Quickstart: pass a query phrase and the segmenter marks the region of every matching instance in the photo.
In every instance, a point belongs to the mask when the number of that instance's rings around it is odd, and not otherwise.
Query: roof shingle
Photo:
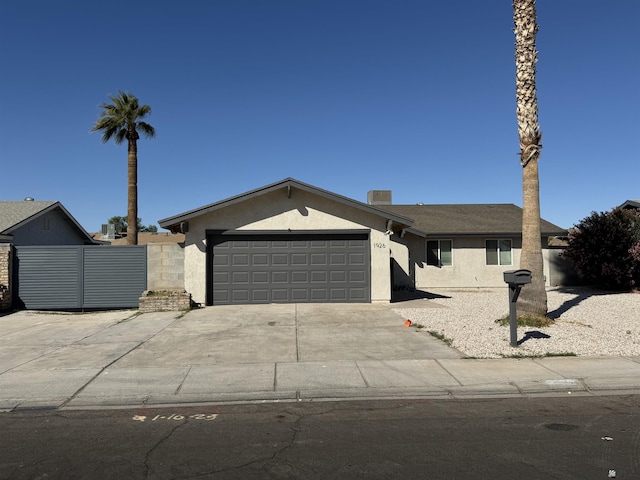
[[[446,235],[520,235],[522,231],[522,209],[514,204],[455,204],[429,205],[417,204],[415,205],[382,205],[377,207],[396,214],[414,219],[413,228],[423,231],[429,236]],[[545,236],[567,235],[565,230],[541,218],[541,233]]]

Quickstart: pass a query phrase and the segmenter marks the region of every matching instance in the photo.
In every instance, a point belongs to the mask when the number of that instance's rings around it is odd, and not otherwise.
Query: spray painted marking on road
[[[133,421],[144,422],[148,420],[152,422],[157,421],[165,420],[169,421],[171,420],[178,421],[188,419],[198,420],[209,421],[215,420],[218,416],[218,414],[204,414],[192,414],[188,415],[176,414],[172,414],[167,416],[163,415],[157,415],[153,417],[148,416],[144,415],[134,415],[132,418]]]

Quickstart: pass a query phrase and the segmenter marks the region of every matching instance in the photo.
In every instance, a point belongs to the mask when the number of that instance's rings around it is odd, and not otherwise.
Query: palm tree
[[[151,113],[151,107],[147,105],[140,105],[138,99],[130,93],[119,91],[117,96],[109,96],[111,104],[105,103],[100,105],[101,111],[99,120],[95,123],[90,132],[102,131],[102,142],[106,144],[112,137],[117,145],[121,144],[125,138],[128,143],[128,206],[127,243],[131,245],[137,245],[138,241],[137,214],[138,207],[137,192],[137,141],[140,137],[138,131],[150,138],[155,137],[155,130],[153,126],[141,120]]]
[[[535,0],[514,0],[515,48],[517,120],[520,145],[520,160],[523,171],[522,183],[523,193],[522,246],[520,268],[532,270],[532,283],[524,287],[518,301],[520,314],[543,316],[547,314],[547,298],[544,279],[540,221],[539,182],[538,163],[541,147],[541,134],[538,118],[538,105],[536,89],[536,64],[537,60],[536,41],[537,30]]]

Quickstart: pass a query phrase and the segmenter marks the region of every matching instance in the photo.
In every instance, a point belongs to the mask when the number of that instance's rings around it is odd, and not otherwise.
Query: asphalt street
[[[84,411],[19,411],[0,413],[0,479],[24,480],[39,479],[217,479],[461,479],[524,480],[557,479],[640,479],[640,396],[622,396],[441,400],[407,400],[273,403],[233,405],[182,406]]]

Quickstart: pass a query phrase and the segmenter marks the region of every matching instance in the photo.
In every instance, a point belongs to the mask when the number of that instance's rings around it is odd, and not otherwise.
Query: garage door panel
[[[333,283],[342,283],[346,282],[347,278],[347,272],[345,271],[341,271],[336,270],[329,272],[330,274],[330,282]]]
[[[333,233],[329,234],[299,234],[283,235],[263,233],[254,235],[243,232],[242,239],[233,238],[237,234],[212,236],[210,240],[212,246],[212,271],[210,289],[213,304],[253,303],[362,302],[370,301],[370,277],[368,233],[348,234]]]
[[[279,303],[288,302],[289,300],[289,291],[288,289],[278,288],[273,288],[271,291],[273,304],[274,303]]]
[[[272,272],[271,277],[272,284],[273,283],[289,283],[289,272],[285,271],[279,271],[275,272]]]
[[[249,284],[249,272],[247,271],[235,271],[233,272],[232,273],[232,282],[235,284]]]
[[[333,266],[343,266],[347,264],[347,256],[343,253],[332,253],[330,256],[330,264]]]
[[[361,253],[350,253],[349,256],[349,264],[352,265],[365,265],[366,261],[365,255]]]
[[[314,266],[327,265],[327,255],[325,254],[311,254],[310,264]]]
[[[226,304],[231,303],[231,299],[229,295],[230,294],[230,290],[224,289],[220,289],[218,290],[214,290],[213,293],[213,300],[214,304]]]
[[[299,283],[305,284],[309,282],[309,277],[310,273],[311,273],[313,279],[313,272],[307,272],[309,271],[303,270],[299,270],[301,271],[292,271],[291,274],[291,282],[297,284],[301,284]]]
[[[294,302],[308,302],[309,298],[308,289],[304,288],[305,289],[299,288],[292,288],[291,291],[291,300]]]
[[[259,254],[252,254],[251,259],[251,265],[256,266],[267,266],[269,263],[269,255],[265,253],[261,253]]]
[[[252,274],[252,282],[255,284],[268,284],[269,282],[269,272],[263,271],[257,271],[251,272]]]
[[[350,288],[349,290],[349,294],[352,299],[357,300],[363,301],[363,302],[367,300],[367,295],[368,291],[364,288]]]
[[[364,272],[358,271],[352,271],[350,272],[349,273],[349,281],[352,283],[363,282],[367,281],[365,277]]]
[[[335,300],[346,300],[347,296],[347,289],[343,288],[330,288],[331,298]]]
[[[310,271],[311,277],[311,282],[314,283],[327,283],[328,279],[328,272],[326,271],[312,271],[311,273]]]
[[[230,259],[229,255],[219,252],[221,253],[217,253],[213,260],[213,263],[214,267],[217,266],[230,266]]]
[[[281,253],[279,254],[272,254],[271,257],[272,265],[285,265],[285,266],[289,264],[289,255],[286,253]]]
[[[266,289],[256,289],[252,290],[252,303],[267,303],[269,300],[269,289],[264,288]]]
[[[249,255],[247,254],[234,254],[231,256],[232,266],[248,266],[249,264]]]
[[[328,294],[327,289],[323,288],[321,289],[310,289],[311,297],[311,301],[316,302],[324,302],[328,300]]]
[[[305,253],[292,253],[290,263],[293,267],[293,265],[298,266],[307,266],[309,263],[309,259],[307,254]]]

